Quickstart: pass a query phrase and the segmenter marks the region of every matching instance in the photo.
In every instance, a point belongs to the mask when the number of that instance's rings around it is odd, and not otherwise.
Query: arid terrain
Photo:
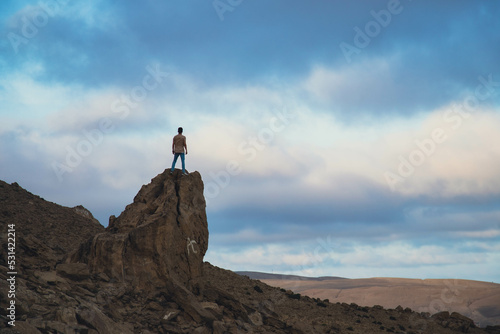
[[[398,333],[403,334],[500,333],[500,326],[478,326],[469,318],[457,312],[443,311],[433,314],[401,306],[395,293],[393,306],[365,306],[354,303],[308,296],[314,290],[306,289],[303,294],[296,292],[297,284],[292,281],[289,287],[274,287],[265,283],[203,262],[208,245],[208,228],[201,176],[197,171],[183,177],[178,169],[172,175],[166,170],[141,188],[133,200],[118,217],[111,216],[107,229],[99,224],[88,210],[80,206],[69,208],[52,203],[28,192],[16,183],[10,184],[0,181],[0,236],[2,243],[8,239],[8,229],[15,229],[15,245],[0,248],[0,334],[115,334],[192,333],[207,334],[280,333],[284,334],[335,333]],[[15,253],[15,264],[10,261],[10,253]],[[448,299],[453,295],[443,294]]]
[[[312,278],[294,276],[278,275],[249,272],[240,273],[261,281],[272,286],[284,288],[314,298],[327,299],[331,302],[350,303],[355,303],[362,306],[369,306],[380,305],[386,308],[407,307],[420,312],[428,312],[432,314],[443,311],[458,312],[474,320],[476,324],[483,326],[500,324],[500,284],[479,281],[452,279],[427,279],[383,278],[350,279],[334,277]]]

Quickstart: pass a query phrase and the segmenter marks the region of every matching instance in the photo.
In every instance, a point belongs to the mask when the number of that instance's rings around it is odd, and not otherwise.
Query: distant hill
[[[339,279],[344,279],[341,277],[330,276],[320,277],[309,277],[293,275],[277,274],[273,274],[260,272],[248,271],[236,271],[236,273],[243,276],[247,276],[252,279],[265,280],[285,280],[316,281],[330,280]]]

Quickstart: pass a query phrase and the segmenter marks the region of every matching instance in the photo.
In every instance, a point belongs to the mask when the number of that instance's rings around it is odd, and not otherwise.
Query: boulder
[[[90,274],[87,264],[83,263],[69,263],[65,264],[61,264],[57,265],[56,269],[56,273],[60,276],[68,278],[75,281],[79,281],[84,280],[89,278]]]
[[[132,204],[128,205],[119,217],[110,219],[110,224],[104,233],[98,234],[84,244],[68,258],[67,262],[78,262],[87,263],[92,274],[104,274],[112,280],[131,283],[138,289],[149,289],[153,287],[164,286],[167,280],[191,289],[198,285],[202,272],[203,258],[208,247],[208,229],[205,209],[206,205],[203,195],[203,184],[200,173],[196,172],[183,176],[178,169],[171,175],[169,170],[165,170],[140,189]]]

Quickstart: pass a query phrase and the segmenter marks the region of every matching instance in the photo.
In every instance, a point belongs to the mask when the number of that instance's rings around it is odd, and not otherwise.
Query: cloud
[[[495,110],[479,109],[458,123],[454,118],[460,114],[446,114],[451,106],[407,119],[381,120],[376,123],[346,126],[330,115],[311,111],[304,100],[286,98],[288,92],[265,87],[205,87],[195,83],[190,77],[176,72],[164,82],[170,88],[160,87],[130,111],[124,120],[109,106],[123,94],[128,94],[130,90],[81,90],[49,89],[39,83],[28,82],[34,87],[43,87],[63,106],[45,118],[48,124],[43,130],[36,128],[37,119],[18,122],[38,136],[39,151],[54,161],[65,164],[69,150],[85,150],[88,141],[92,144],[90,152],[67,176],[71,178],[90,168],[103,175],[103,182],[113,188],[131,187],[137,184],[137,178],[124,177],[133,173],[144,174],[168,167],[170,136],[180,124],[187,130],[189,151],[188,169],[199,169],[204,176],[207,196],[212,212],[223,211],[229,217],[235,217],[244,212],[249,224],[253,218],[293,223],[309,222],[315,224],[374,221],[389,223],[402,219],[404,208],[421,196],[452,202],[456,196],[485,196],[498,193],[497,167],[500,163],[496,149],[485,150],[495,138],[500,120]],[[422,163],[414,166],[414,172],[397,183],[394,194],[384,175],[387,171],[397,175],[401,157],[409,161],[416,160],[414,152],[419,152]],[[139,165],[125,163],[133,155],[157,168],[145,170]],[[442,129],[444,141],[428,145],[436,128]],[[106,134],[98,128],[102,119],[110,119],[112,130]],[[47,98],[42,104],[49,110],[50,102]],[[79,91],[79,102],[70,99]],[[281,118],[280,113],[289,113],[293,117]],[[18,86],[10,92],[21,92],[22,86]],[[262,197],[267,198],[267,203],[262,203]],[[466,160],[459,157],[475,157]]]
[[[394,62],[388,59],[381,59],[379,60],[372,60],[351,66],[338,69],[329,69],[322,66],[317,67],[312,70],[310,76],[305,80],[304,89],[308,92],[315,98],[331,106],[334,106],[340,115],[345,114],[355,117],[352,113],[356,114],[376,110],[384,112],[395,112],[398,106],[398,103],[408,86],[395,82],[394,73],[394,67],[397,66]]]
[[[500,237],[500,229],[489,229],[491,230],[481,231],[460,232],[457,233],[458,236],[468,238],[483,238],[488,239],[493,238]]]
[[[433,278],[444,278],[435,272],[437,267],[444,267],[453,272],[462,271],[466,268],[476,268],[480,265],[493,264],[496,257],[496,250],[490,249],[484,253],[472,253],[465,247],[458,244],[447,247],[433,244],[417,246],[408,242],[398,241],[382,244],[366,245],[354,242],[345,242],[329,236],[308,242],[294,242],[293,245],[276,243],[246,248],[239,247],[222,249],[216,246],[216,250],[210,248],[207,254],[207,260],[215,264],[240,270],[255,270],[293,274],[305,276],[340,276],[353,278],[368,277],[395,277],[394,272],[406,272],[408,277]],[[489,272],[490,277],[494,277],[494,272]]]
[[[2,3],[0,31],[5,37],[11,32],[25,38],[16,51],[9,39],[0,40],[1,54],[0,100],[1,104],[0,147],[2,179],[20,182],[25,188],[55,202],[71,206],[84,203],[105,225],[110,214],[118,214],[148,180],[171,165],[170,144],[178,126],[183,126],[188,139],[187,169],[202,172],[213,251],[210,256],[235,266],[243,259],[255,268],[274,269],[330,274],[336,268],[347,275],[410,273],[412,267],[405,258],[412,259],[427,274],[439,267],[451,273],[474,272],[498,259],[498,216],[500,152],[495,144],[499,141],[498,44],[499,4],[485,1],[445,3],[400,2],[404,9],[348,63],[338,45],[353,42],[358,27],[363,30],[377,12],[387,9],[388,1],[330,2],[326,3],[245,1],[220,20],[210,1],[196,6],[163,2],[97,2],[68,3],[43,14],[40,5],[29,2]],[[339,258],[331,259],[327,252],[319,254],[317,267],[306,262],[324,236],[330,235]],[[23,26],[39,22],[31,37],[23,36]],[[55,162],[67,166],[61,182],[53,167]],[[151,72],[156,70],[161,80],[152,90]],[[485,254],[486,262],[474,263],[477,254]],[[382,267],[362,266],[363,259]]]
[[[450,107],[443,110],[438,110],[429,117],[418,131],[408,135],[392,133],[387,139],[397,144],[391,147],[393,159],[393,166],[388,165],[388,171],[397,173],[404,176],[396,190],[406,194],[415,194],[432,193],[437,197],[451,197],[469,194],[479,195],[498,194],[500,180],[497,176],[495,171],[500,163],[500,157],[495,148],[489,149],[497,136],[493,128],[499,125],[500,119],[498,113],[488,110],[478,111],[466,119],[457,114],[453,116],[461,123],[451,124],[448,111],[453,111]],[[435,131],[440,135],[434,137]]]
[[[254,83],[270,76],[293,79],[303,75],[318,64],[328,64],[340,71],[347,64],[339,48],[341,41],[350,42],[355,33],[353,27],[363,27],[371,18],[370,12],[384,9],[388,3],[359,2],[348,4],[325,3],[319,4],[293,4],[281,2],[271,5],[267,2],[259,1],[239,6],[226,21],[221,22],[211,3],[196,6],[147,3],[128,3],[111,4],[105,1],[94,1],[83,4],[70,2],[56,10],[28,43],[21,45],[18,54],[7,56],[13,65],[19,66],[34,56],[50,70],[38,79],[74,82],[91,86],[120,85],[134,80],[145,64],[156,61],[168,64],[198,77],[209,83],[219,82],[234,83],[237,77]],[[414,95],[407,90],[402,98],[417,96],[439,100],[439,96],[449,96],[453,81],[465,87],[478,74],[492,73],[495,69],[495,28],[498,24],[492,15],[497,9],[497,4],[456,3],[449,17],[443,18],[441,1],[431,4],[404,3],[405,9],[363,52],[360,63],[370,63],[370,59],[390,59],[399,64],[398,74],[378,77],[392,79],[394,85],[414,87]],[[4,27],[5,34],[12,31],[21,35],[22,17],[30,17],[29,13],[38,10],[38,6],[28,5],[6,19],[12,23]],[[456,53],[479,60],[460,67]],[[425,26],[420,20],[424,14],[426,19]],[[491,50],[479,54],[474,50]],[[473,38],[481,33],[482,39]],[[420,101],[423,105],[433,101]],[[314,23],[308,18],[315,17]]]

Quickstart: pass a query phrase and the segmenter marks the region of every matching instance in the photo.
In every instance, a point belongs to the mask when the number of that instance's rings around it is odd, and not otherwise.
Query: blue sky
[[[489,1],[278,1],[250,0],[190,1],[98,1],[43,0],[37,1],[1,1],[0,14],[0,179],[16,183],[46,199],[67,206],[85,205],[106,227],[109,215],[119,215],[141,187],[171,164],[170,144],[178,126],[183,126],[188,140],[187,169],[200,171],[204,180],[211,243],[205,260],[226,269],[289,273],[310,276],[444,278],[460,278],[500,282],[500,21],[500,3]]]

